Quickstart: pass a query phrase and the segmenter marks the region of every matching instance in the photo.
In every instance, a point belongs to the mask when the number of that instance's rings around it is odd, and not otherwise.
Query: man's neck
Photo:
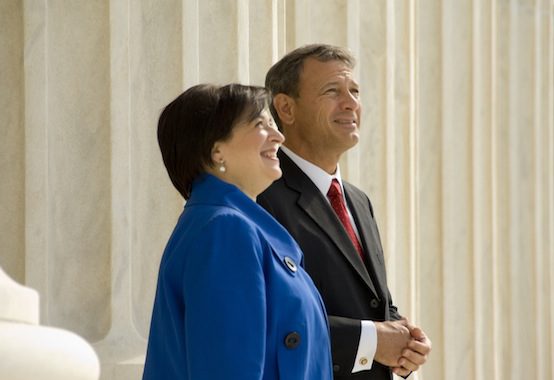
[[[317,152],[306,145],[289,144],[285,142],[283,145],[296,154],[306,160],[319,167],[326,172],[331,175],[335,173],[341,155],[334,155],[330,153],[324,152]]]

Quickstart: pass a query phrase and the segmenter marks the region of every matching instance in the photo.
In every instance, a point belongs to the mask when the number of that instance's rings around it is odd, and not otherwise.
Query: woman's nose
[[[271,141],[277,142],[277,143],[281,144],[285,141],[285,137],[284,136],[279,130],[275,128],[271,128],[270,137]]]

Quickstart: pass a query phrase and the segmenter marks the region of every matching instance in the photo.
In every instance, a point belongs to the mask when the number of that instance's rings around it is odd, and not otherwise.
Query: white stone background
[[[42,324],[72,330],[93,344],[102,362],[102,380],[132,380],[140,378],[160,254],[183,204],[164,171],[156,141],[156,121],[162,107],[189,86],[198,82],[263,84],[266,69],[284,53],[305,43],[324,42],[350,47],[357,57],[364,111],[361,142],[342,159],[341,168],[346,178],[366,191],[374,203],[385,249],[391,290],[402,313],[423,327],[433,341],[433,352],[427,364],[414,378],[429,380],[554,379],[554,57],[554,6],[552,0],[19,0],[0,0],[0,265],[14,279],[40,292]]]

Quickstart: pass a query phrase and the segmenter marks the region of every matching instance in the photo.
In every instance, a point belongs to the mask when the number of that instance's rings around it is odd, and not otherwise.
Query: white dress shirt
[[[330,203],[327,197],[327,193],[331,185],[332,180],[336,178],[341,186],[342,194],[351,223],[355,232],[358,237],[359,241],[361,241],[357,227],[347,204],[345,197],[338,163],[336,171],[332,176],[319,167],[297,155],[285,146],[281,146],[281,150],[305,173],[321,192],[326,200]],[[361,333],[356,357],[352,373],[371,369],[377,346],[377,334],[376,327],[373,321],[367,320],[361,320]]]

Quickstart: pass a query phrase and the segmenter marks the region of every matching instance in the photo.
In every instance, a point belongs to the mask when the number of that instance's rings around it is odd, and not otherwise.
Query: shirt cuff
[[[376,327],[373,321],[361,320],[361,331],[359,343],[354,365],[352,372],[353,373],[371,369],[377,346],[377,334]]]

